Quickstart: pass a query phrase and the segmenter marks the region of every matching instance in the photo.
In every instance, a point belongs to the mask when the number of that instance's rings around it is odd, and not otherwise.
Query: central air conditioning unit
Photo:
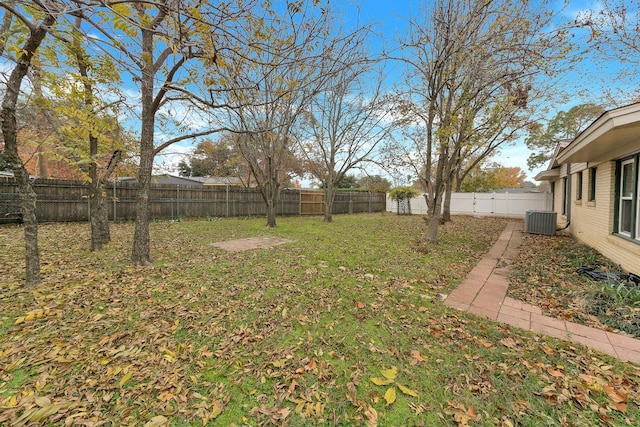
[[[555,235],[556,227],[556,221],[557,213],[553,211],[537,211],[532,210],[526,211],[525,218],[525,233],[548,235],[551,236]]]

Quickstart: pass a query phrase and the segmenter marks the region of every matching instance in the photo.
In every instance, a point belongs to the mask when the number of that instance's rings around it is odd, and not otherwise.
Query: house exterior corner
[[[640,273],[640,103],[605,112],[571,142],[557,153],[550,163],[548,170],[538,175],[536,179],[550,182],[553,194],[554,209],[557,213],[558,227],[565,228],[577,240],[593,248],[620,265],[627,272]]]

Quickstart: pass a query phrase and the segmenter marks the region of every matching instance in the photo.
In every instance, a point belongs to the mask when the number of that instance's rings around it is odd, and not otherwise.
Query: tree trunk
[[[110,234],[104,186],[103,182],[99,176],[97,160],[99,148],[97,135],[89,134],[89,156],[91,160],[89,167],[90,189],[89,187],[90,207],[91,239],[91,251],[98,251],[102,249],[102,246],[110,241]],[[84,102],[88,110],[92,110],[94,103],[93,87],[89,78],[87,59],[83,53],[79,38],[74,38],[74,46],[79,73],[83,77],[84,93]],[[82,24],[82,17],[76,16],[74,24],[76,28],[79,32]],[[109,168],[113,167],[110,162]]]
[[[136,214],[134,225],[134,237],[131,260],[134,265],[151,265],[150,251],[149,208],[149,194],[155,153],[154,146],[155,114],[158,107],[154,105],[154,69],[153,59],[154,37],[152,30],[142,28],[142,49],[146,66],[141,71],[141,102],[142,106],[141,119],[142,126],[140,137],[140,162],[138,170],[138,184]]]
[[[441,215],[440,214],[442,203],[442,192],[439,190],[437,190],[436,194],[428,210],[428,224],[426,237],[426,241],[430,243],[438,243],[438,228],[440,224]]]
[[[271,228],[276,227],[276,208],[280,193],[279,189],[279,185],[276,179],[272,179],[271,182],[267,183],[264,193],[266,197],[267,215],[267,222],[266,227]]]
[[[451,191],[449,186],[446,191],[445,190],[443,207],[442,220],[445,222],[450,222],[451,220],[451,215],[450,211],[451,203],[452,192]]]
[[[268,200],[267,205],[267,222],[266,227],[271,228],[277,227],[276,226],[276,209],[274,200],[270,199],[272,200]]]
[[[324,215],[324,223],[331,223],[333,220],[332,212],[333,210],[333,205],[335,197],[335,189],[333,184],[327,183],[325,191]]]
[[[16,73],[14,68],[7,90],[1,114],[2,129],[5,145],[4,151],[6,160],[14,174],[18,189],[24,224],[26,287],[33,287],[41,281],[40,272],[38,237],[38,227],[36,213],[36,202],[37,196],[31,184],[28,173],[18,153],[17,142],[17,127],[15,109],[20,83],[10,88],[16,91],[15,100],[11,106],[11,101],[7,102],[11,92],[9,88],[11,80]]]
[[[95,181],[92,181],[90,186],[91,228],[91,251],[97,251],[101,250],[103,245],[110,242],[110,234],[108,218],[108,213],[105,196],[104,195],[105,191],[103,182],[99,179]]]
[[[22,48],[22,52],[6,84],[6,90],[0,113],[1,126],[5,147],[5,156],[14,174],[18,187],[23,213],[26,259],[25,265],[26,273],[26,287],[33,287],[41,281],[38,242],[38,233],[36,213],[36,196],[23,163],[19,156],[18,151],[16,109],[21,84],[29,69],[33,56],[45,37],[49,29],[55,22],[55,17],[47,12],[41,24],[32,30],[29,37]]]
[[[26,280],[25,284],[28,288],[36,285],[41,281],[39,256],[38,237],[38,226],[36,214],[36,203],[37,195],[33,189],[27,172],[22,162],[19,158],[17,152],[13,153],[7,149],[6,138],[6,133],[3,132],[5,136],[5,151],[7,158],[15,177],[18,187],[21,203],[24,227],[25,249],[25,264]]]
[[[147,130],[145,133],[145,128],[153,127],[153,117],[146,120],[151,120],[150,124],[143,119],[143,126],[141,136],[141,142],[140,165],[138,171],[138,187],[136,203],[136,216],[134,224],[134,236],[131,260],[134,265],[147,265],[151,264],[150,252],[149,205],[149,194],[152,175],[154,153],[153,152],[153,139],[149,141],[145,141],[145,139],[153,138],[153,130]]]

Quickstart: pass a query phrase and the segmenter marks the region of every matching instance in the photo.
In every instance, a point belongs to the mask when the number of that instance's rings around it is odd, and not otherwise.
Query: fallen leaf
[[[390,389],[389,387],[385,393],[384,397],[386,401],[388,406],[392,404],[396,401],[396,393],[395,388],[391,387]]]
[[[540,346],[541,350],[546,354],[549,355],[553,354],[553,350],[550,347],[546,346]]]
[[[564,375],[561,371],[552,369],[551,368],[546,371],[550,374],[550,375],[556,378],[560,378],[565,376]]]
[[[513,348],[517,345],[514,339],[510,337],[508,337],[501,340],[500,341],[501,344],[508,348]]]
[[[368,406],[366,410],[365,409],[364,414],[366,418],[366,426],[369,427],[377,427],[378,425],[378,418],[377,411],[372,406]]]
[[[394,380],[382,377],[374,377],[370,380],[375,384],[381,386],[390,384],[394,382]]]
[[[35,400],[36,405],[40,407],[50,406],[51,404],[51,400],[47,397],[36,397]]]
[[[397,384],[399,389],[405,394],[408,395],[418,398],[419,397],[418,393],[401,384]]]
[[[394,366],[393,365],[390,369],[380,370],[381,374],[386,378],[390,380],[395,380],[395,379],[397,375],[397,368]]]
[[[132,372],[128,372],[123,376],[119,382],[119,384],[121,387],[128,383],[131,378],[133,373]]]
[[[168,419],[165,417],[160,415],[158,416],[154,416],[151,420],[144,424],[144,427],[159,427],[168,424]]]
[[[627,405],[624,403],[617,403],[612,407],[617,411],[625,413],[627,409]]]
[[[412,359],[410,363],[412,364],[410,365],[414,365],[421,362],[423,362],[427,359],[424,359],[421,355],[419,350],[414,350],[410,352]]]

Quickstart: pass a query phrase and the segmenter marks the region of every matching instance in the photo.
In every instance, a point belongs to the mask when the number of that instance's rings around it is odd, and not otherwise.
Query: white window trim
[[[619,181],[620,189],[620,193],[618,211],[618,232],[619,234],[627,237],[631,237],[631,231],[622,231],[623,201],[630,201],[632,205],[631,214],[633,215],[634,210],[633,201],[634,203],[633,191],[630,197],[623,194],[624,188],[624,168],[626,164],[631,164],[633,169],[635,166],[635,158],[632,158],[625,161],[621,162],[620,167],[620,183]],[[637,232],[637,226],[636,229]]]

